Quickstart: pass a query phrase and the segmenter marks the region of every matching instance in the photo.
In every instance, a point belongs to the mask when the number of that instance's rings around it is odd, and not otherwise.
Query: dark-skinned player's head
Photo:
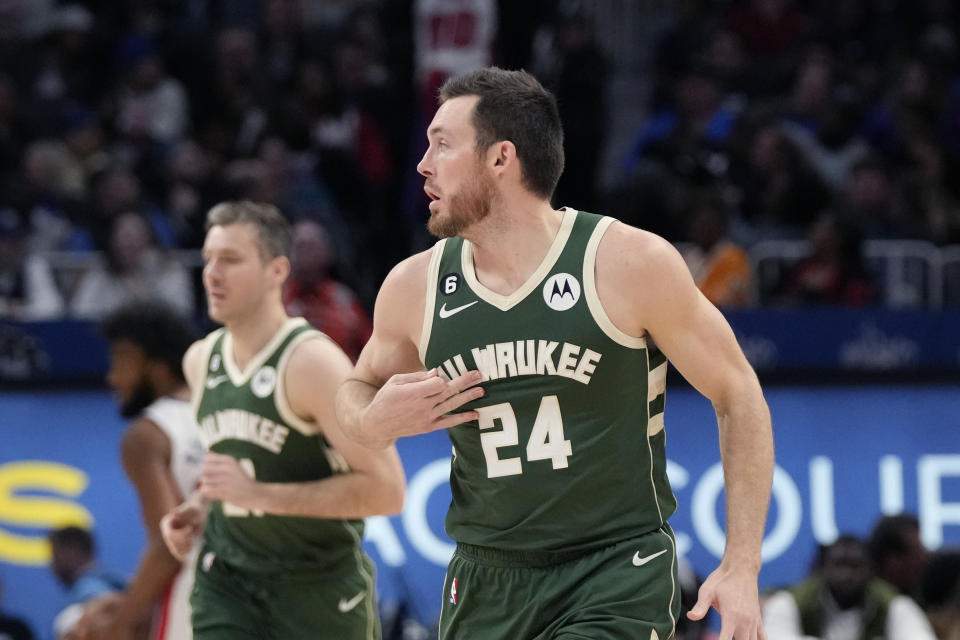
[[[122,417],[130,417],[136,415],[171,387],[183,385],[182,360],[187,349],[197,336],[190,322],[168,306],[159,302],[136,302],[120,308],[105,318],[101,325],[101,332],[109,342],[110,364],[107,376],[108,384],[116,393]]]

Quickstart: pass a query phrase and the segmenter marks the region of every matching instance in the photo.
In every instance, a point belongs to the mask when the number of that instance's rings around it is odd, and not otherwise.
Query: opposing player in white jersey
[[[156,304],[137,303],[120,309],[103,321],[102,332],[110,344],[109,384],[116,394],[122,416],[132,419],[122,438],[122,458],[124,470],[138,493],[147,540],[138,568],[126,592],[112,595],[99,603],[99,612],[90,611],[83,626],[90,640],[129,640],[142,637],[148,627],[150,640],[190,640],[191,634],[189,598],[192,589],[195,558],[189,557],[182,564],[169,553],[160,535],[159,523],[162,516],[182,502],[196,485],[205,453],[189,400],[189,392],[182,376],[181,359],[195,336],[190,324],[170,309]]]

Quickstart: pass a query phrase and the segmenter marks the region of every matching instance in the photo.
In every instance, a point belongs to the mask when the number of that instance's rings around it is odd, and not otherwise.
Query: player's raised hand
[[[483,380],[479,371],[472,371],[447,381],[439,375],[437,369],[426,371],[393,375],[379,390],[363,414],[363,422],[371,432],[380,434],[386,439],[419,434],[451,427],[477,419],[478,415],[476,411],[453,412],[467,403],[483,396],[484,390],[477,385]]]
[[[194,539],[202,533],[206,518],[206,506],[195,493],[192,497],[165,515],[160,522],[161,533],[164,541],[171,554],[178,560],[183,561],[189,552]]]
[[[721,615],[721,630],[717,640],[768,640],[762,623],[756,573],[746,569],[728,568],[722,565],[708,576],[699,590],[697,602],[686,615],[693,620],[701,620],[712,605]]]

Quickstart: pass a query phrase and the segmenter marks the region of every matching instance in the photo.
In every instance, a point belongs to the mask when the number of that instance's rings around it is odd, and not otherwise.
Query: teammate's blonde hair
[[[245,200],[222,202],[212,207],[207,214],[206,227],[208,231],[215,226],[224,226],[241,223],[253,224],[257,230],[257,241],[260,254],[264,261],[269,261],[279,256],[290,257],[292,245],[292,235],[289,222],[277,207],[269,204]]]

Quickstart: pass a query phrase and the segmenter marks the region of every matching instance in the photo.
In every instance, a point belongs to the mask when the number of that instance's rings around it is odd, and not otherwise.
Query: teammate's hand
[[[206,500],[221,500],[242,508],[256,508],[255,502],[256,482],[244,470],[240,465],[239,461],[233,457],[212,452],[207,452],[200,473],[200,493]]]
[[[195,501],[191,499],[183,503],[165,515],[160,522],[161,534],[168,549],[174,557],[182,562],[186,557],[190,550],[194,539],[202,533],[206,517],[206,509]]]
[[[369,432],[381,434],[387,440],[449,428],[478,418],[477,411],[452,412],[467,403],[483,396],[484,390],[476,385],[482,381],[480,371],[472,371],[448,381],[439,376],[436,368],[426,371],[393,375],[379,390],[363,414],[363,422]]]
[[[721,615],[721,630],[717,640],[766,640],[767,636],[763,627],[760,608],[756,574],[746,569],[730,569],[722,565],[710,574],[699,589],[697,602],[686,615],[692,620],[701,620],[712,605]]]

